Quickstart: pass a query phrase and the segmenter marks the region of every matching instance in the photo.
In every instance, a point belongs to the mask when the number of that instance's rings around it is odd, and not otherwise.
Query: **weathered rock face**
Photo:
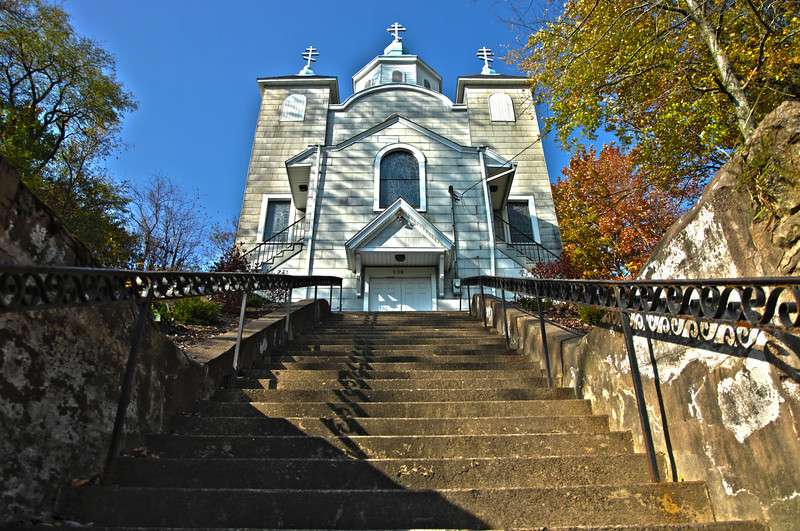
[[[108,445],[124,366],[130,345],[135,308],[130,304],[118,304],[101,308],[52,310],[0,315],[0,479],[0,524],[39,517],[47,518],[54,505],[58,490],[72,479],[86,478],[100,471]],[[141,350],[127,423],[127,444],[134,444],[142,432],[161,431],[171,414],[189,406],[206,384],[202,367],[191,361],[155,329],[147,327]],[[0,160],[0,264],[92,265],[89,252],[62,228],[50,211],[31,194]]]
[[[768,521],[773,529],[796,529],[800,514],[800,385],[755,355],[747,359],[655,341],[653,349],[661,379],[669,427],[681,480],[706,480],[719,518],[728,519],[758,518]],[[787,102],[766,117],[746,146],[718,173],[696,206],[669,229],[641,274],[641,279],[664,279],[754,276],[797,274],[800,257],[800,102]],[[574,385],[584,397],[592,399],[597,412],[610,414],[614,428],[641,433],[624,345],[620,335],[596,328],[565,354],[565,384]],[[647,339],[635,338],[636,349],[643,376],[657,448],[663,450],[665,445],[655,392]],[[797,367],[800,359],[786,360]]]
[[[796,274],[800,253],[800,102],[785,102],[763,120],[754,136],[716,175],[697,204],[670,228],[654,251],[651,259],[639,275],[641,279],[755,276]]]

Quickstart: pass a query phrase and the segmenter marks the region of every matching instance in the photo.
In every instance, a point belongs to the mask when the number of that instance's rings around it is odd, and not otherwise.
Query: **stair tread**
[[[94,530],[192,529],[254,531],[269,528],[299,529],[498,528],[565,530],[600,529],[674,529],[739,530],[764,529],[754,522],[716,522],[704,482],[650,483],[646,456],[635,452],[630,431],[610,431],[608,415],[594,415],[589,401],[577,398],[573,388],[547,387],[539,361],[506,348],[505,339],[462,312],[376,313],[351,312],[331,315],[315,330],[275,349],[207,400],[197,401],[195,412],[174,418],[170,432],[146,436],[146,453],[120,457],[113,470],[112,483],[67,490],[61,514],[77,521],[92,522]],[[288,244],[270,259],[276,264],[303,245]]]
[[[87,515],[96,525],[124,521],[146,525],[189,525],[222,523],[244,527],[262,524],[266,520],[283,528],[320,527],[333,524],[337,527],[428,527],[523,527],[541,525],[581,524],[585,525],[711,522],[713,517],[704,483],[684,482],[665,484],[598,485],[571,487],[531,487],[509,488],[397,490],[265,489],[199,489],[120,487],[91,487],[72,492],[67,507]],[[186,511],[174,511],[175,507],[184,507]]]

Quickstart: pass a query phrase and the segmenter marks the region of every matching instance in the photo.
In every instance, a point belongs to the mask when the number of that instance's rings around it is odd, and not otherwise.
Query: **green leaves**
[[[545,127],[555,130],[562,144],[573,149],[580,137],[593,138],[598,130],[609,129],[625,144],[637,146],[636,162],[649,173],[651,181],[666,189],[681,189],[691,198],[742,141],[733,100],[726,90],[707,44],[682,0],[569,0],[557,17],[525,25],[536,28],[522,50],[515,51],[519,66],[531,76],[536,97],[549,105],[553,115],[545,119]],[[719,25],[719,42],[737,77],[741,80],[757,121],[786,98],[800,96],[800,24],[797,1],[770,2],[705,2],[707,19]]]
[[[136,108],[132,96],[124,90],[116,78],[114,59],[92,41],[76,35],[63,8],[38,0],[21,0],[12,2],[0,2],[0,156],[18,171],[28,186],[55,211],[67,228],[87,245],[100,262],[110,265],[127,265],[133,245],[133,238],[125,228],[123,215],[127,202],[123,188],[107,176],[102,166],[104,160],[118,145],[120,123],[124,114]]]

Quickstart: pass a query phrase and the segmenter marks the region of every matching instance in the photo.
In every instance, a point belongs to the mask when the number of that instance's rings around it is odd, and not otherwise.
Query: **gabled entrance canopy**
[[[360,295],[361,275],[364,266],[405,267],[433,266],[438,268],[439,280],[439,292],[443,297],[444,285],[444,272],[449,269],[453,259],[454,246],[452,240],[401,198],[399,198],[358,231],[345,245],[349,270],[356,272],[358,294]]]

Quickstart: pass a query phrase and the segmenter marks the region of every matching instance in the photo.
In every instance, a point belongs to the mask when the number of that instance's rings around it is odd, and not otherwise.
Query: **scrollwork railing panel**
[[[634,281],[539,279],[476,276],[462,280],[462,286],[484,286],[556,301],[597,308],[618,314],[622,312],[630,316],[633,334],[692,347],[703,348],[738,356],[747,356],[754,350],[760,351],[767,360],[780,367],[795,380],[800,381],[800,371],[797,363],[786,363],[790,354],[800,361],[800,277],[776,277],[721,279]],[[613,319],[605,326],[618,327]]]
[[[341,278],[328,276],[297,276],[251,273],[163,272],[147,272],[127,270],[84,268],[19,266],[0,266],[0,313],[64,307],[96,305],[126,301],[165,300],[216,294],[280,290],[315,286],[326,287],[341,287]]]

